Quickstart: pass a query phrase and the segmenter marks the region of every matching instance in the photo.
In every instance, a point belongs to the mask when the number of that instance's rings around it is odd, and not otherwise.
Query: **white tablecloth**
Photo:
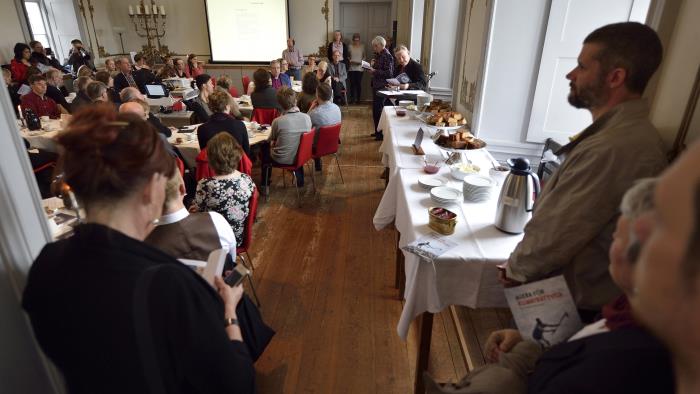
[[[57,136],[61,128],[61,121],[57,119],[50,119],[48,128],[53,131],[49,131],[42,130],[30,131],[25,128],[20,128],[21,136],[29,142],[31,147],[51,152],[57,152],[57,144],[54,138]]]
[[[441,256],[433,263],[422,261],[412,254],[404,252],[406,277],[405,303],[397,329],[399,336],[405,340],[410,325],[416,316],[426,311],[436,313],[451,305],[461,305],[474,308],[483,307],[506,307],[502,286],[498,283],[496,265],[505,261],[522,237],[521,235],[509,235],[497,230],[493,224],[498,193],[497,188],[489,201],[482,203],[463,203],[445,207],[458,214],[455,233],[448,237],[459,245]],[[428,226],[428,207],[439,205],[430,199],[429,192],[421,188],[417,182],[418,177],[425,175],[422,169],[422,160],[413,159],[410,147],[420,123],[416,120],[397,118],[392,108],[386,106],[379,125],[385,136],[384,142],[380,148],[390,169],[390,182],[375,214],[374,223],[376,229],[382,229],[395,218],[395,225],[400,234],[399,246],[404,246],[433,231]],[[480,166],[482,175],[487,175],[492,159],[491,155],[485,150],[467,151],[467,157],[475,164]],[[423,148],[427,155],[438,155],[440,150],[432,141],[426,138],[423,143]],[[461,182],[452,178],[445,166],[438,174],[450,179],[450,186],[461,190]]]

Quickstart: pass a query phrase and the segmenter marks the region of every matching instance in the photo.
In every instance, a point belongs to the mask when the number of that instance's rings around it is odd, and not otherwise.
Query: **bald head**
[[[147,115],[143,107],[140,103],[136,102],[126,102],[121,104],[119,108],[119,113],[131,113],[136,115],[145,120],[147,119]]]

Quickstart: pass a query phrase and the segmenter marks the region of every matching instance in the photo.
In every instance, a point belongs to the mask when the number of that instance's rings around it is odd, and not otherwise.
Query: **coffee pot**
[[[529,161],[524,158],[511,158],[507,162],[510,168],[510,172],[505,179],[499,196],[495,221],[495,226],[502,231],[515,234],[522,233],[526,224],[531,219],[534,202],[540,193],[540,182],[538,177],[531,169]]]

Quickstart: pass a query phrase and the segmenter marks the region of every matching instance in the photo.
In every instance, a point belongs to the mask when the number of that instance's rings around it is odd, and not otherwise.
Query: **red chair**
[[[229,94],[233,97],[239,98],[240,96],[240,95],[237,89],[233,86],[229,88]]]
[[[251,121],[266,125],[271,125],[274,119],[279,116],[279,112],[274,108],[254,108],[252,114]]]
[[[339,122],[338,124],[322,127],[317,130],[318,136],[313,153],[313,158],[320,160],[323,156],[332,155],[335,157],[336,162],[341,179],[341,182],[344,183],[341,169],[338,158],[338,151],[340,139],[341,125]]]
[[[292,173],[293,179],[297,194],[300,207],[301,205],[301,199],[299,187],[296,181],[296,176],[294,172],[299,169],[303,169],[306,163],[312,159],[312,150],[315,133],[314,129],[301,135],[295,163],[291,165],[272,164],[272,168],[279,168]],[[315,193],[315,181],[313,171],[313,167],[310,171],[311,175],[314,193]],[[269,199],[269,192],[268,197]]]
[[[207,153],[206,149],[202,149],[196,158],[196,169],[195,176],[196,182],[204,178],[216,176],[215,171],[209,167]],[[245,153],[243,153],[238,167],[238,171],[242,173],[246,174],[250,176],[252,172],[252,162]]]
[[[243,75],[242,80],[243,90],[244,94],[248,94],[248,87],[250,83],[250,77],[246,75]]]
[[[255,268],[252,259],[248,253],[252,240],[253,225],[256,219],[257,210],[259,198],[259,193],[257,188],[254,188],[249,204],[249,213],[246,219],[245,227],[243,235],[243,241],[240,247],[236,249],[237,257],[241,260],[242,264],[248,268],[253,272]],[[260,308],[260,302],[257,295],[250,275],[248,277],[250,286],[257,304]]]
[[[176,160],[176,164],[181,175],[182,176],[184,177],[185,170],[184,166],[184,162],[178,157],[176,157],[175,160]]]

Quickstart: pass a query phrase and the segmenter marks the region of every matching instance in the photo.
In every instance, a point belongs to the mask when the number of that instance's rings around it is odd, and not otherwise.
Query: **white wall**
[[[411,21],[411,30],[410,39],[408,42],[409,49],[412,53],[412,57],[417,59],[421,58],[422,41],[425,0],[412,0]]]
[[[13,49],[15,43],[20,42],[25,42],[25,38],[20,25],[17,11],[14,0],[0,0],[0,24],[0,63],[4,64],[9,63],[14,56]]]
[[[653,100],[650,117],[653,123],[658,128],[667,147],[671,147],[681,124],[682,120],[700,62],[700,51],[697,46],[700,41],[700,24],[697,20],[697,15],[700,15],[700,1],[694,0],[683,0],[675,24],[675,28],[669,43],[665,45],[664,61],[659,72],[659,80]],[[700,123],[696,121],[690,126],[689,135],[700,135]]]
[[[536,156],[541,152],[541,145],[526,143],[525,139],[530,116],[530,109],[535,86],[550,4],[549,0],[533,0],[525,2],[518,0],[496,0],[491,23],[488,54],[478,117],[475,129],[479,136],[487,142],[491,151]]]
[[[290,34],[295,38],[296,44],[302,51],[304,55],[311,53],[318,53],[319,47],[327,42],[326,35],[326,22],[321,11],[321,0],[289,0],[289,7]],[[331,9],[329,16],[329,29],[332,33],[334,29],[334,22],[333,18],[334,4],[333,0],[328,2]]]

